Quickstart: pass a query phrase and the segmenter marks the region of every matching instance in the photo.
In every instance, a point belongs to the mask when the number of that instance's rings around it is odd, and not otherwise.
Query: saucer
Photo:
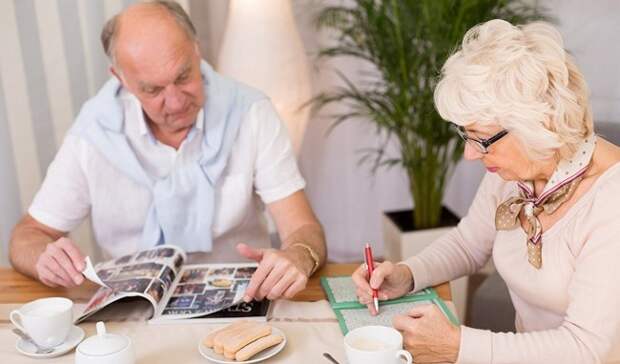
[[[19,338],[16,344],[17,351],[24,355],[35,358],[52,358],[67,353],[76,347],[84,338],[85,334],[82,328],[74,325],[71,329],[66,340],[58,346],[54,347],[52,352],[44,354],[36,354],[36,347],[32,343],[24,341],[23,339]]]
[[[212,362],[223,364],[227,364],[231,363],[238,364],[247,364],[260,362],[276,355],[283,349],[286,344],[286,337],[284,334],[284,332],[276,327],[272,327],[272,333],[274,334],[281,335],[284,339],[281,343],[258,353],[247,361],[237,361],[225,358],[223,355],[215,353],[212,349],[208,348],[203,344],[203,340],[200,341],[198,347],[200,354],[205,358]]]

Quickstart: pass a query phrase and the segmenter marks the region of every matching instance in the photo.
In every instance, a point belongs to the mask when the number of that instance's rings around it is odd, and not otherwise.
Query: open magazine
[[[162,322],[170,320],[194,318],[221,321],[230,321],[236,318],[240,318],[265,320],[269,306],[269,301],[243,303],[242,299],[251,277],[257,267],[257,263],[201,264],[186,265],[187,257],[184,251],[178,247],[167,245],[161,245],[154,248],[93,265],[89,258],[86,259],[86,268],[83,273],[90,280],[101,286],[88,303],[86,307],[75,321],[80,322],[113,303],[128,298],[139,298],[147,300],[154,307],[150,322]]]

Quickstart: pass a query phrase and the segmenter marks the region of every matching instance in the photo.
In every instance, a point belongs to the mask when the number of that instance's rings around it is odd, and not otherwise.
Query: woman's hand
[[[386,300],[400,297],[410,292],[413,287],[413,276],[408,266],[401,264],[395,264],[388,261],[381,263],[374,262],[375,268],[369,283],[368,278],[368,271],[363,263],[353,274],[352,278],[356,286],[356,292],[359,302],[368,306],[371,315],[376,315],[377,313],[372,302],[372,289],[378,289],[378,296],[379,300]]]
[[[458,357],[460,346],[460,340],[461,332],[460,327],[452,324],[445,316],[435,304],[413,307],[406,315],[398,315],[393,318],[393,326],[403,334],[403,347],[412,354],[416,363],[455,363]]]

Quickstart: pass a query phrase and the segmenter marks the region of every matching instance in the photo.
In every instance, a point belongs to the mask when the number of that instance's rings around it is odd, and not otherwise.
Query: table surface
[[[9,303],[25,303],[40,298],[54,296],[59,296],[66,297],[76,302],[87,302],[97,289],[97,286],[93,283],[88,281],[79,287],[73,288],[54,288],[48,287],[38,281],[23,275],[10,268],[0,268],[0,304]],[[297,295],[294,300],[299,301],[317,301],[326,298],[323,290],[320,285],[320,276],[333,276],[350,275],[360,264],[327,264],[314,275],[309,281],[306,288]],[[451,296],[449,283],[445,283],[435,287],[439,296],[444,300],[448,301],[451,300]]]

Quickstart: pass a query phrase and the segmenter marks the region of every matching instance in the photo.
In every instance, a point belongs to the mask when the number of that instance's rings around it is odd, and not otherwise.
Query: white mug
[[[72,313],[73,302],[67,298],[55,297],[35,300],[10,313],[10,320],[14,325],[29,335],[38,345],[46,348],[50,348],[58,345],[65,341],[73,325],[73,311]]]
[[[402,350],[403,339],[401,333],[392,328],[383,326],[363,326],[355,329],[347,333],[344,339],[345,352],[349,364],[374,364],[378,363],[387,364],[401,364],[403,358],[405,363],[411,364],[413,360],[412,356],[408,351]]]

